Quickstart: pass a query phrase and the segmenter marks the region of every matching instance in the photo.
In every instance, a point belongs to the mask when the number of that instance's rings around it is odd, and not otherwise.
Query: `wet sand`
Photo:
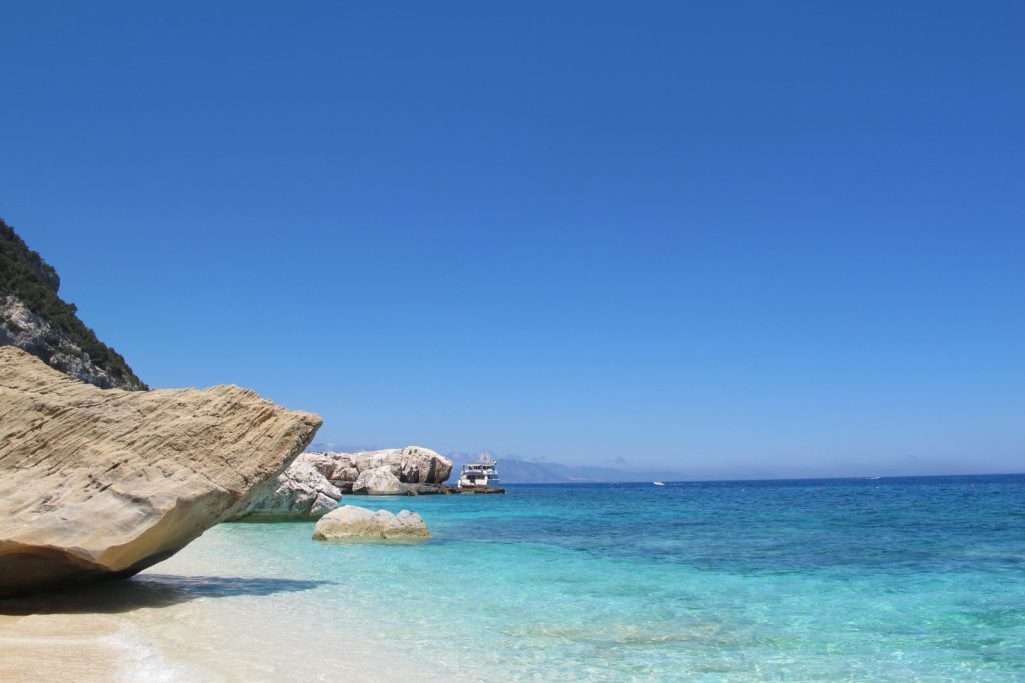
[[[129,580],[97,584],[63,592],[0,601],[0,681],[214,681],[329,680],[366,681],[397,680],[459,680],[452,670],[438,671],[391,651],[372,635],[372,618],[340,625],[335,607],[297,612],[292,601],[295,594],[311,591],[329,582],[270,576],[253,577],[239,576],[232,556],[206,548],[202,539],[181,554]],[[202,570],[221,572],[222,576],[203,574]]]
[[[124,663],[123,652],[114,639],[117,634],[117,625],[91,622],[88,618],[62,616],[20,617],[0,616],[0,680],[9,681],[63,680],[86,681],[111,680],[110,667],[122,668]],[[113,679],[123,678],[125,672],[114,671]]]
[[[139,616],[132,613],[141,610],[158,610],[171,604],[159,591],[133,581],[104,584],[56,594],[0,601],[0,681],[66,680],[71,681],[178,681],[199,680],[187,667],[171,662],[149,643],[138,624]]]

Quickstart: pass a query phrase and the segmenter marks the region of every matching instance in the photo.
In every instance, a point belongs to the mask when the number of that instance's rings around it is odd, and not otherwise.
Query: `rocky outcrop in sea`
[[[0,598],[82,582],[127,577],[170,556],[260,494],[311,441],[322,421],[318,415],[284,408],[238,386],[132,392],[115,389],[105,390],[70,378],[16,347],[0,347]]]
[[[444,484],[451,474],[452,461],[432,450],[415,445],[403,448],[352,453],[330,452],[303,453],[278,477],[276,486],[257,497],[237,515],[237,519],[309,517],[318,517],[337,508],[343,494],[370,495],[397,495],[450,492]]]
[[[427,526],[419,514],[404,510],[400,511],[397,515],[385,510],[372,511],[361,507],[346,505],[328,513],[317,522],[313,536],[314,540],[353,540],[372,539],[395,540],[410,540],[426,538],[430,535]]]

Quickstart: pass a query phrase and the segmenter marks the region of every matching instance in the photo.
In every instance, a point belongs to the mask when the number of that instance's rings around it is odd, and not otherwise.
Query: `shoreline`
[[[425,544],[341,544],[313,542],[314,521],[265,524],[235,523],[216,526],[180,553],[129,580],[0,604],[0,679],[101,680],[196,680],[206,681],[341,680],[353,681],[662,680],[683,676],[736,680],[931,680],[957,677],[996,682],[1021,673],[1021,624],[1007,612],[1006,596],[1023,585],[1007,562],[1022,537],[1007,534],[1006,520],[1025,485],[1024,477],[973,486],[967,478],[877,488],[854,481],[843,487],[707,485],[669,493],[654,487],[535,487],[511,498],[431,497],[416,501],[434,536]],[[395,510],[410,499],[381,497],[379,505]]]
[[[139,608],[125,612],[74,613],[58,611],[48,614],[12,615],[0,614],[0,680],[15,683],[44,680],[63,680],[79,682],[181,682],[281,680],[297,673],[283,662],[261,661],[258,655],[263,648],[247,642],[249,616],[214,607],[204,610],[204,625],[191,623],[196,619],[183,604]],[[451,670],[436,676],[437,663],[412,664],[396,657],[381,644],[368,639],[357,643],[351,631],[343,640],[348,653],[340,662],[337,648],[317,663],[316,653],[306,653],[302,678],[309,680],[332,680],[342,666],[348,681],[408,680],[439,681],[467,681]],[[231,649],[235,657],[221,656]],[[67,596],[58,595],[58,603]]]
[[[310,625],[292,624],[281,618],[288,610],[290,596],[311,591],[330,582],[274,576],[272,571],[258,576],[242,575],[243,566],[220,553],[217,544],[206,546],[201,539],[181,553],[131,578],[0,601],[0,680],[14,682],[47,680],[149,682],[268,681],[295,678],[326,681],[336,679],[341,671],[347,681],[413,680],[431,682],[474,680],[437,661],[414,661],[396,652],[378,635],[375,619],[341,619],[335,604],[325,604],[324,623]],[[305,528],[296,535],[309,538]],[[228,527],[251,526],[231,523]]]
[[[129,620],[112,615],[94,614],[48,614],[21,616],[0,615],[0,680],[9,681],[67,680],[81,682],[126,681],[203,681],[203,677],[180,664],[172,661],[158,648],[149,643]]]

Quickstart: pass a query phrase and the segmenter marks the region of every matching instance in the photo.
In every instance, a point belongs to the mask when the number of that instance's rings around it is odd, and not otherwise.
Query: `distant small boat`
[[[869,477],[870,480],[878,480],[882,478],[879,476]]]
[[[660,481],[652,481],[653,485],[658,486],[665,486],[664,482]]]
[[[464,464],[461,475],[457,483],[457,489],[486,489],[494,486],[500,481],[496,469],[497,462],[490,459],[487,451],[481,451],[479,462]]]

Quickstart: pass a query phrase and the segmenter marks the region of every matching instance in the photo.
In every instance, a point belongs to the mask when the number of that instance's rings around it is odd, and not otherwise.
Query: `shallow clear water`
[[[509,486],[506,496],[349,497],[345,502],[369,507],[420,511],[433,533],[431,541],[414,545],[334,544],[311,541],[313,523],[248,523],[219,525],[176,557],[133,579],[136,586],[181,593],[192,605],[140,623],[149,642],[173,655],[198,658],[205,676],[276,677],[288,672],[314,678],[372,680],[419,670],[419,678],[499,680],[1025,680],[1025,476],[714,483]],[[196,640],[210,651],[204,660]]]

